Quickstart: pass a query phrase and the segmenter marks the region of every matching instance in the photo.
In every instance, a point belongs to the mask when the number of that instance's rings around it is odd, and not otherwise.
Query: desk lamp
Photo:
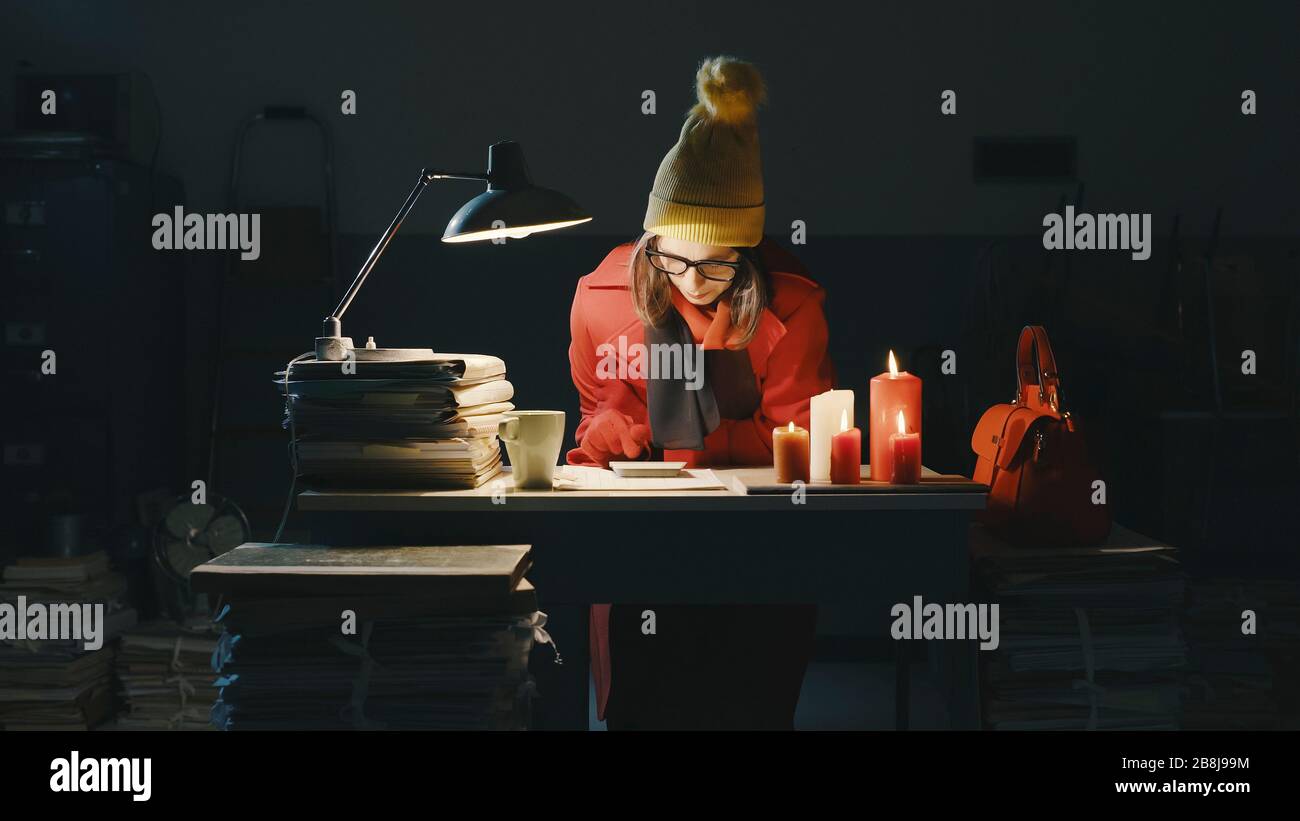
[[[415,186],[366,259],[356,277],[333,312],[323,321],[322,336],[316,339],[315,354],[317,360],[342,361],[352,355],[359,361],[429,359],[435,355],[431,349],[389,349],[372,347],[354,348],[351,338],[342,336],[341,318],[421,194],[431,181],[439,179],[460,179],[486,181],[487,190],[465,203],[451,218],[442,237],[443,242],[456,243],[505,238],[521,238],[540,232],[576,225],[592,220],[573,200],[559,192],[533,185],[520,144],[504,140],[489,146],[487,172],[463,172],[424,168]]]

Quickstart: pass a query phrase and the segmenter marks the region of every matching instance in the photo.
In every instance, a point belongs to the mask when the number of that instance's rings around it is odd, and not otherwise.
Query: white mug
[[[498,426],[498,437],[505,442],[516,488],[551,488],[555,469],[563,441],[565,425],[565,415],[563,411],[508,411]]]

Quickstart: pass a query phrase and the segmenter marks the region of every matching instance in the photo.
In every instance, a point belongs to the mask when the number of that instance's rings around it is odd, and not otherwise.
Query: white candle
[[[832,437],[839,432],[843,414],[847,414],[847,424],[850,428],[854,426],[854,396],[852,390],[832,390],[812,397],[810,404],[810,481],[830,481],[830,472]]]

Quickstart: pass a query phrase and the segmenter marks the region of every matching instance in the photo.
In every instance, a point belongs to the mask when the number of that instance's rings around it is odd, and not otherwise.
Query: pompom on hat
[[[646,231],[662,236],[709,245],[753,248],[762,240],[765,212],[757,123],[757,107],[766,101],[766,89],[758,69],[750,63],[722,55],[702,61],[696,76],[697,103],[689,112],[677,142],[664,157],[656,175],[643,226]]]

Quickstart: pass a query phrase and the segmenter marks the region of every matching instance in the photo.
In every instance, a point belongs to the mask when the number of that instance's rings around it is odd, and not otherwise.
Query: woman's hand
[[[620,457],[636,460],[650,445],[650,432],[647,425],[635,423],[632,417],[613,408],[607,408],[592,416],[581,446],[582,451],[597,463],[607,466],[610,460]]]

